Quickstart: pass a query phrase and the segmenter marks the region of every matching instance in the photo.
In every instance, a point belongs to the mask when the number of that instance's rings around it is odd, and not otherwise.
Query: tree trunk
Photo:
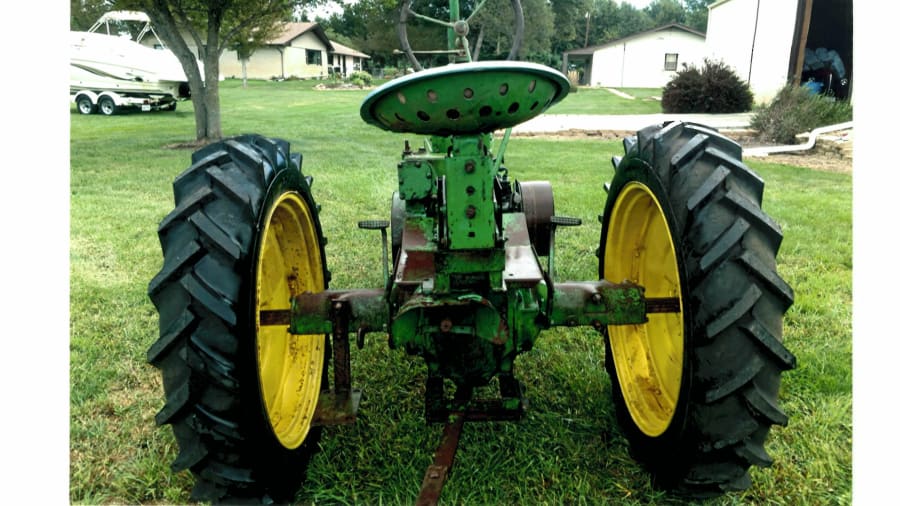
[[[242,72],[243,88],[247,88],[247,59],[241,59],[242,68]]]
[[[203,140],[210,141],[220,140],[222,138],[219,89],[218,70],[218,55],[216,54],[211,58],[208,57],[205,63],[205,93],[203,98],[206,121],[206,130]]]
[[[472,61],[479,61],[479,56],[480,50],[482,46],[485,31],[483,25],[479,30],[476,40],[474,49],[472,53]]]
[[[221,15],[210,14],[208,27],[209,33],[205,47],[198,47],[196,56],[188,46],[178,29],[178,24],[167,6],[160,2],[154,2],[150,5],[146,5],[145,10],[160,38],[179,60],[187,76],[194,108],[196,141],[203,144],[222,139],[219,105],[219,62],[218,33],[221,21]],[[197,56],[203,62],[204,67],[202,76]]]

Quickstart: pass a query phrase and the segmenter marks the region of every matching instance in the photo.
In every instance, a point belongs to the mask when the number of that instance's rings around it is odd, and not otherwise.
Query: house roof
[[[351,48],[338,43],[332,41],[331,44],[334,48],[333,52],[337,54],[352,56],[359,58],[371,58],[370,56]]]
[[[325,45],[329,51],[334,51],[333,44],[329,40],[323,29],[317,23],[307,22],[291,22],[285,23],[282,32],[268,41],[268,45],[288,45],[295,39],[308,32],[312,31]]]
[[[709,5],[708,8],[711,9],[727,2],[731,0],[717,0]]]
[[[705,33],[694,29],[679,23],[672,23],[661,26],[648,30],[640,32],[599,45],[576,49],[571,50],[564,53],[570,55],[586,55],[591,54],[598,50],[617,45],[652,33],[674,29],[678,29],[705,38]]]

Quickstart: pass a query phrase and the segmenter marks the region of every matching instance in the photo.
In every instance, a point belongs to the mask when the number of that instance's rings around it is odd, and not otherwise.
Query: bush
[[[369,86],[373,84],[373,79],[372,75],[367,72],[363,71],[354,71],[347,79],[352,83],[361,86]]]
[[[722,62],[705,59],[703,67],[698,69],[695,65],[686,66],[674,76],[664,88],[662,95],[662,108],[665,113],[729,113],[750,111],[753,103],[753,95],[748,84],[739,78],[731,68]]]
[[[570,70],[567,75],[568,80],[570,85],[570,93],[576,93],[578,90],[580,80],[579,77],[579,72],[575,70]]]
[[[781,89],[771,102],[757,111],[751,121],[751,128],[757,131],[761,140],[785,144],[795,144],[795,135],[820,127],[850,121],[852,117],[852,105],[847,101],[836,100],[832,97],[812,93],[808,88],[788,85]]]

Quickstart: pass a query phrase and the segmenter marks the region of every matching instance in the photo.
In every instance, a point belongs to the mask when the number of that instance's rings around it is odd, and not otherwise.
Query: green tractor
[[[581,219],[555,215],[553,190],[548,182],[510,180],[503,158],[511,127],[537,116],[568,95],[569,82],[561,73],[543,66],[514,61],[464,62],[414,73],[389,82],[368,95],[360,110],[363,121],[388,131],[423,135],[422,146],[403,145],[389,220],[360,221],[359,227],[381,232],[383,286],[359,289],[330,289],[324,239],[309,176],[302,171],[302,158],[284,141],[251,134],[225,140],[194,152],[191,166],[174,180],[175,208],[158,226],[164,261],[148,292],[159,312],[160,337],[148,351],[149,362],[162,370],[166,402],[155,421],[171,425],[180,451],[171,468],[194,474],[193,499],[214,501],[290,502],[300,487],[325,425],[354,423],[362,394],[351,379],[350,342],[363,347],[369,333],[386,336],[388,345],[422,357],[427,367],[424,404],[426,422],[445,424],[442,441],[424,478],[417,504],[435,504],[450,471],[464,422],[520,419],[527,405],[513,365],[517,356],[533,347],[541,331],[555,326],[592,326],[604,343],[618,421],[635,457],[649,472],[656,486],[681,496],[708,497],[749,487],[748,468],[772,464],[763,446],[772,425],[788,422],[777,401],[781,373],[795,366],[795,357],[782,345],[782,319],[793,300],[792,289],[777,275],[775,257],[783,236],[777,224],[760,209],[764,182],[741,161],[742,147],[708,127],[678,122],[647,127],[624,141],[624,156],[614,158],[598,251],[598,280],[562,281],[555,279],[555,234],[560,227],[579,226]],[[467,29],[454,0],[448,29],[452,55],[468,61]],[[404,50],[413,55],[405,36],[405,22],[412,13],[409,0],[402,3],[400,36]],[[474,398],[473,391],[494,381],[499,390],[492,399]],[[518,0],[512,1],[519,40],[523,23]]]

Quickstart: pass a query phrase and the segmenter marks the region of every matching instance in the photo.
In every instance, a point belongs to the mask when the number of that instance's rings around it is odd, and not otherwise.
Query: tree
[[[687,16],[686,21],[687,26],[706,33],[708,17],[709,5],[713,3],[716,0],[684,0],[685,7]]]
[[[70,30],[75,31],[87,31],[101,16],[104,13],[112,9],[110,0],[70,0]]]
[[[639,10],[629,3],[622,2],[616,14],[615,23],[608,27],[604,35],[606,41],[616,40],[637,33],[651,29],[655,26],[653,21],[644,10]]]
[[[685,24],[686,20],[686,11],[680,0],[655,0],[644,9],[647,13],[653,22],[654,26],[661,26],[673,23]]]
[[[321,23],[326,32],[339,34],[351,42],[350,45],[372,56],[372,63],[378,65],[396,64],[398,58],[392,51],[400,48],[396,28],[399,0],[360,0],[351,4],[345,4],[342,12],[333,15]],[[416,44],[411,39],[410,44]]]
[[[586,25],[585,15],[590,11],[590,0],[551,0],[554,17],[554,31],[552,39],[552,51],[558,54],[575,47],[581,47],[584,36]]]
[[[197,142],[203,144],[222,138],[219,90],[219,59],[222,53],[237,42],[250,40],[255,32],[267,32],[275,25],[290,19],[291,14],[296,6],[302,3],[310,3],[316,0],[113,0],[116,8],[144,11],[150,18],[159,37],[179,60],[188,79],[194,106]],[[202,75],[198,60],[203,64]]]
[[[514,35],[513,11],[509,0],[488,0],[471,22],[472,33],[476,35],[476,41],[472,46],[473,59],[485,60],[506,58]],[[546,54],[551,42],[550,36],[553,30],[553,13],[548,3],[544,0],[520,0],[525,22],[522,40],[516,59],[533,61],[547,58]],[[477,41],[483,41],[480,45]]]

